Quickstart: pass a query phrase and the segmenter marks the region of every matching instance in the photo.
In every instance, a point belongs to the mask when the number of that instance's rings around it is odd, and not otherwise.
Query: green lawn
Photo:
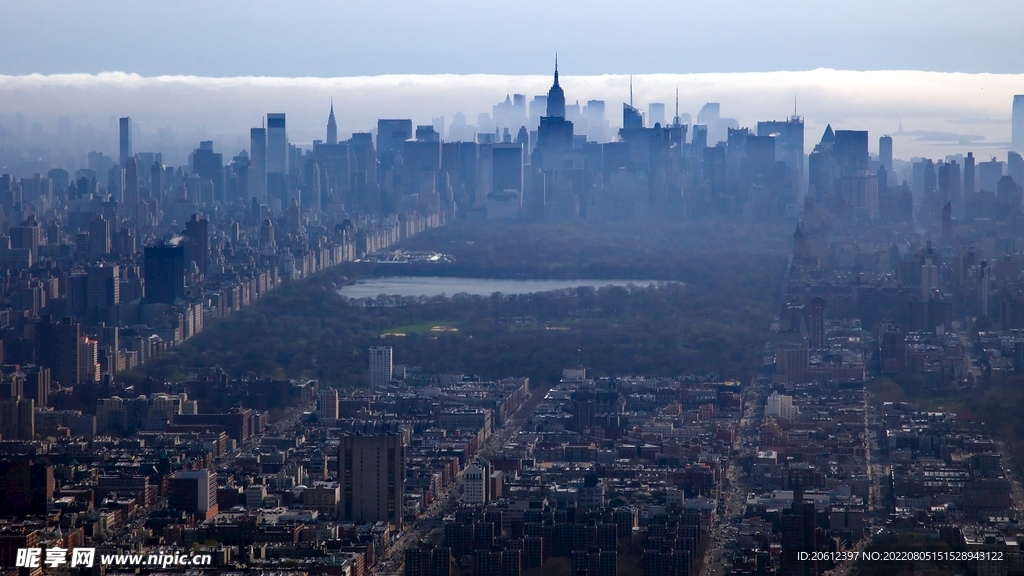
[[[396,335],[400,334],[405,335],[413,334],[422,335],[435,334],[439,332],[454,331],[458,331],[453,321],[429,321],[412,324],[408,324],[387,329],[382,332],[382,335]]]

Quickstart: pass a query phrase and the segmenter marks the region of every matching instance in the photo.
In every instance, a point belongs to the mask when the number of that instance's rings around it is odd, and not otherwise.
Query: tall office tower
[[[198,218],[198,214],[193,214],[185,227],[184,249],[185,261],[189,265],[195,263],[199,271],[205,274],[208,265],[209,243],[209,224],[208,220]]]
[[[968,152],[967,156],[964,161],[963,188],[965,198],[970,199],[972,195],[976,192],[976,170],[975,159],[972,152]]]
[[[333,106],[333,102],[332,100],[327,126],[327,144],[331,145],[335,145],[338,143],[337,130],[337,126]]]
[[[1012,114],[1012,123],[1011,146],[1016,151],[1024,154],[1024,95],[1015,95],[1013,99]]]
[[[648,125],[652,127],[656,124],[660,124],[662,127],[666,127],[665,104],[663,103],[650,103],[648,113]]]
[[[265,204],[267,200],[267,132],[265,128],[251,128],[250,133],[250,154],[249,183],[248,200],[255,198],[258,203]]]
[[[339,479],[342,487],[342,519],[360,523],[383,521],[401,527],[402,523],[405,477],[405,445],[402,434],[356,435],[342,436],[338,456]]]
[[[184,298],[185,293],[184,276],[184,250],[183,246],[163,244],[144,248],[144,257],[145,302],[173,305],[177,299]]]
[[[218,513],[217,492],[217,473],[209,469],[205,468],[198,470],[180,470],[168,479],[168,508],[197,514],[206,519],[212,518]]]
[[[890,135],[885,135],[879,138],[879,162],[882,167],[884,167],[888,174],[893,174],[893,141]]]
[[[627,103],[623,103],[623,129],[639,129],[643,128],[643,117],[641,113],[638,109]]]
[[[36,324],[36,360],[40,365],[50,369],[54,380],[63,386],[73,386],[77,381],[78,359],[78,343],[81,333],[79,324],[73,321],[72,317],[64,317],[60,323],[51,322],[48,316]]]
[[[118,202],[123,202],[124,180],[124,171],[121,165],[112,165],[107,172],[108,176],[107,191],[111,200]]]
[[[225,174],[223,160],[223,154],[213,152],[213,141],[201,141],[199,148],[194,150],[191,156],[194,173],[200,178],[201,182],[211,182],[213,186],[213,198],[201,197],[202,203],[223,202],[225,198]]]
[[[320,391],[318,399],[318,411],[320,419],[335,420],[339,418],[339,394],[337,389],[333,388],[329,388]]]
[[[111,306],[120,303],[120,287],[119,266],[105,264],[87,267],[87,282],[86,303],[87,309],[91,311],[98,308],[104,311]]]
[[[119,121],[119,163],[122,167],[126,166],[127,159],[133,155],[132,146],[132,138],[130,117],[122,117]]]
[[[267,151],[266,156],[267,174],[288,175],[288,143],[286,127],[286,115],[282,113],[267,113]]]
[[[99,356],[98,342],[85,336],[80,336],[78,343],[78,356],[77,377],[79,383],[94,383],[100,380],[100,366],[98,362]]]
[[[89,257],[94,260],[110,253],[110,223],[101,217],[90,222],[89,229]]]
[[[150,189],[152,198],[161,200],[165,181],[164,178],[164,166],[158,161],[154,161],[150,168]]]
[[[757,126],[757,136],[762,137],[771,136],[775,141],[775,160],[783,162],[789,170],[797,201],[805,195],[804,161],[805,157],[804,144],[804,122],[802,117],[792,115],[788,120],[759,122]]]
[[[124,166],[124,190],[123,199],[126,204],[135,204],[139,202],[139,183],[138,164],[137,160],[133,155],[126,159]]]
[[[413,137],[413,128],[411,119],[378,119],[378,125],[377,142],[376,147],[378,155],[382,158],[389,154],[401,154],[404,150],[404,145],[405,141]]]
[[[524,149],[522,144],[496,144],[492,149],[492,190],[495,194],[514,190],[518,197],[518,204],[522,206],[522,201],[524,182]]]
[[[371,389],[376,389],[385,386],[391,382],[393,375],[393,348],[390,346],[375,346],[369,348],[369,359],[370,385]]]
[[[840,176],[858,176],[868,169],[868,131],[837,130],[835,134],[834,150],[840,171]]]
[[[825,348],[825,318],[826,302],[823,297],[816,297],[811,300],[809,311],[809,318],[810,346],[814,349],[819,350]]]

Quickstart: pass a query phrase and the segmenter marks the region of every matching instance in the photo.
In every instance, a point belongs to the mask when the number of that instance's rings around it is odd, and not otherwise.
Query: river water
[[[600,287],[611,285],[615,286],[661,284],[665,281],[649,280],[597,280],[579,279],[557,280],[489,279],[448,277],[428,277],[394,276],[363,279],[344,286],[337,291],[341,295],[353,299],[374,298],[382,294],[406,297],[434,296],[443,294],[449,296],[459,293],[488,296],[496,292],[506,294],[522,294],[558,290],[583,286]]]

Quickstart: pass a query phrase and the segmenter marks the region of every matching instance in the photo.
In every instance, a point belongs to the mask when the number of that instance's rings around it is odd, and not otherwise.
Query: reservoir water
[[[594,287],[635,285],[640,286],[667,283],[659,280],[599,280],[577,279],[554,280],[498,279],[462,278],[456,277],[428,277],[394,276],[364,279],[358,280],[341,288],[337,292],[343,296],[356,299],[375,298],[382,294],[406,297],[433,296],[442,295],[450,296],[460,293],[487,296],[497,292],[505,294],[522,294],[558,290],[586,286]]]

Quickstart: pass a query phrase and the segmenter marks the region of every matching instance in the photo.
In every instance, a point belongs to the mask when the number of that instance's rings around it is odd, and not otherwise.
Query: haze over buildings
[[[512,94],[545,94],[550,84],[550,55],[532,65],[537,75],[507,76],[492,74],[454,75],[392,75],[326,78],[151,76],[122,73],[0,76],[0,96],[6,104],[0,112],[0,145],[10,147],[19,130],[23,140],[50,150],[55,156],[62,149],[79,156],[102,146],[117,151],[119,134],[117,117],[131,117],[133,150],[162,149],[168,162],[183,162],[198,140],[214,140],[225,145],[231,155],[251,148],[248,132],[269,109],[288,113],[287,141],[308,146],[314,139],[323,139],[325,111],[333,99],[338,138],[344,139],[353,132],[372,131],[378,118],[411,118],[415,124],[428,124],[440,116],[446,129],[459,111],[474,125],[480,113],[492,114],[492,106]],[[968,148],[1002,150],[1010,143],[1010,101],[1024,87],[1024,74],[973,74],[903,71],[862,72],[821,69],[797,72],[633,75],[633,101],[646,114],[651,103],[665,104],[665,116],[671,120],[677,88],[682,115],[695,118],[706,102],[720,102],[721,114],[751,127],[762,119],[790,115],[795,105],[810,133],[820,133],[826,124],[894,135],[897,158],[965,153]],[[563,55],[562,84],[570,105],[596,100],[612,103],[629,101],[629,74],[575,75],[577,55]],[[621,118],[609,108],[608,118],[614,128],[621,125]]]

